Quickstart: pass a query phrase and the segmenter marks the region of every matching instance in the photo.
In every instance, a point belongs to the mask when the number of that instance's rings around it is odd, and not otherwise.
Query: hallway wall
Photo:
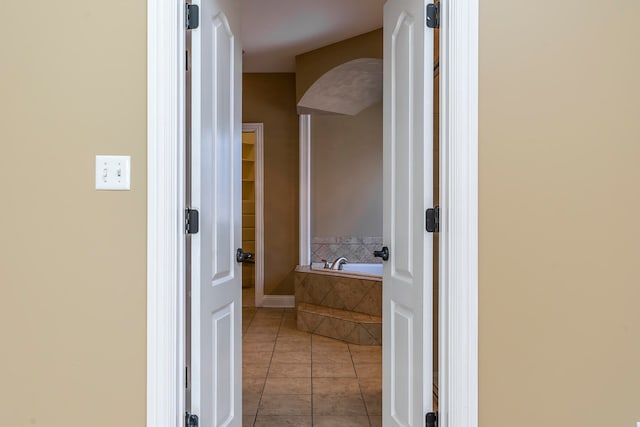
[[[0,210],[0,382],[0,426],[93,427],[139,427],[145,425],[146,373],[146,2],[113,1],[76,4],[51,2],[0,2],[0,16],[4,17],[0,30],[0,192],[3,201]],[[127,154],[132,156],[132,190],[128,192],[95,192],[95,158],[96,154]]]
[[[583,426],[635,426],[640,419],[640,368],[640,311],[637,306],[640,299],[640,223],[636,217],[640,208],[640,78],[640,28],[637,24],[639,1],[615,0],[603,6],[595,0],[555,2],[552,9],[535,7],[522,0],[491,0],[480,4],[480,164],[479,257],[480,289],[480,426],[485,427]]]

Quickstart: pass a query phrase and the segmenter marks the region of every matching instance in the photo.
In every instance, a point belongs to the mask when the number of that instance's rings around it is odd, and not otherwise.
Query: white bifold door
[[[387,0],[384,11],[384,204],[383,236],[389,252],[389,258],[384,264],[383,301],[383,426],[425,426],[425,414],[432,411],[432,378],[433,374],[432,345],[432,301],[433,235],[427,232],[425,226],[425,209],[433,207],[433,30],[426,27],[425,16],[426,2],[421,0]]]
[[[192,237],[192,302],[191,363],[192,367],[191,412],[201,417],[199,425],[208,427],[241,426],[242,419],[241,408],[242,395],[241,366],[242,361],[241,338],[241,264],[237,263],[235,253],[241,242],[241,77],[240,14],[239,2],[234,0],[198,0],[193,3],[199,6],[200,18],[199,27],[191,31],[192,43],[192,155],[191,159],[192,207],[200,212],[200,231]]]

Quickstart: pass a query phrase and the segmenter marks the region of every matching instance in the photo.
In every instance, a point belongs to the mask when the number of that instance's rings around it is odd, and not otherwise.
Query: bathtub
[[[298,266],[294,274],[295,286],[295,298],[297,313],[297,326],[299,330],[329,337],[360,345],[382,345],[382,264],[345,264],[343,270],[335,270],[325,269],[322,263]]]
[[[324,263],[311,263],[311,270],[340,275],[375,276],[376,279],[380,279],[383,274],[383,264],[363,263],[349,263],[343,264],[343,270],[332,270],[324,268]]]

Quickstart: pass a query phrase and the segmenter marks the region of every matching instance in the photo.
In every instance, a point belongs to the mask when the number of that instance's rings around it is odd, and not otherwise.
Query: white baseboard
[[[295,308],[295,295],[264,295],[261,302],[260,307],[275,308]]]

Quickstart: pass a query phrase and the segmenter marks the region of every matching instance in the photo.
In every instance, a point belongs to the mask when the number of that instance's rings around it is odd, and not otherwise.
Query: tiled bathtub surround
[[[348,258],[349,262],[356,263],[381,263],[382,261],[378,258],[373,257],[373,251],[381,249],[383,240],[382,237],[365,237],[343,236],[341,237],[313,237],[311,244],[311,252],[312,262],[322,262],[323,259],[330,262],[342,256]]]
[[[339,339],[351,343],[365,345],[381,345],[382,335],[382,280],[366,279],[344,276],[336,272],[311,271],[308,267],[297,267],[295,278],[295,282],[298,329],[304,331]]]

